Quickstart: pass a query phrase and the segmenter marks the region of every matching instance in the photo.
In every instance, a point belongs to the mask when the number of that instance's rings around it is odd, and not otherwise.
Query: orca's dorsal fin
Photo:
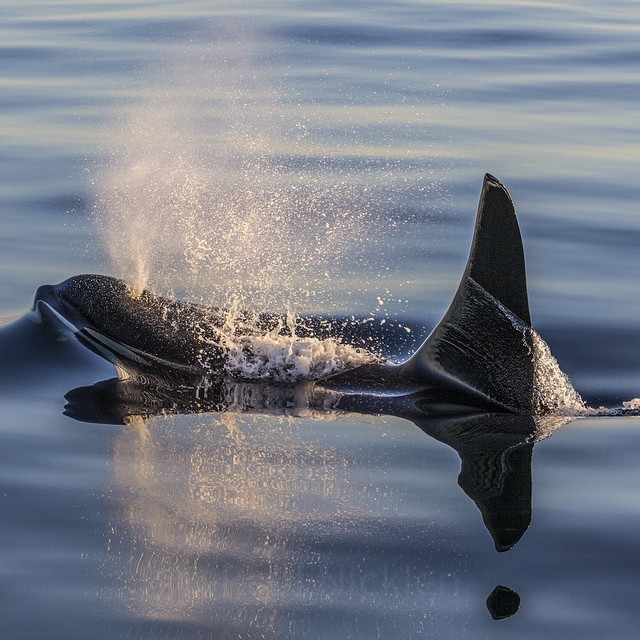
[[[482,188],[471,249],[462,283],[470,277],[504,306],[527,324],[531,324],[528,301],[524,252],[523,245],[513,202],[507,189],[492,175],[486,173]]]
[[[512,200],[506,188],[493,176],[486,174],[481,194],[471,249],[464,274],[450,307],[438,325],[411,359],[402,366],[403,374],[415,380],[431,380],[454,396],[461,394],[469,401],[485,408],[528,412],[533,408],[533,383],[534,365],[523,246]]]

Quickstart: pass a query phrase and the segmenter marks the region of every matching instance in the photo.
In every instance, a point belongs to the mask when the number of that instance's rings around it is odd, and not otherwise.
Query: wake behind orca
[[[455,413],[465,410],[539,415],[562,412],[576,415],[584,410],[583,402],[531,324],[528,300],[523,245],[513,202],[506,188],[493,176],[486,174],[481,192],[471,250],[462,279],[449,308],[438,325],[406,362],[395,365],[363,349],[369,344],[362,334],[367,325],[307,318],[290,328],[278,317],[264,313],[256,318],[237,318],[234,333],[289,332],[292,344],[306,338],[335,338],[337,347],[352,345],[356,356],[339,371],[309,371],[307,377],[316,388],[336,393],[347,406],[386,404],[390,398],[419,398],[420,410],[426,413]],[[135,296],[125,282],[102,275],[79,275],[54,286],[41,286],[35,294],[34,311],[62,330],[72,333],[81,343],[116,366],[124,378],[162,381],[162,388],[201,387],[204,376],[210,389],[218,379],[251,380],[251,372],[229,369],[230,353],[224,338],[225,312],[187,302],[168,299],[147,291]],[[254,356],[250,343],[240,347],[249,360]]]

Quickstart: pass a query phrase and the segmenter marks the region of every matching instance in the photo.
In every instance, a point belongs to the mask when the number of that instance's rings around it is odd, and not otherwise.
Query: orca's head
[[[132,305],[134,301],[125,282],[111,277],[99,275],[77,275],[56,285],[44,285],[39,287],[35,293],[33,309],[45,320],[54,320],[72,330],[80,330],[86,328],[102,329],[106,316],[113,320],[113,310]]]
[[[174,368],[192,367],[204,345],[208,344],[207,358],[213,359],[219,356],[220,348],[211,343],[215,337],[214,325],[219,320],[214,311],[194,304],[168,299],[146,290],[136,295],[124,281],[101,275],[78,275],[59,284],[42,286],[36,291],[33,310],[43,321],[59,332],[75,334],[82,343],[112,362],[140,368],[160,361]]]

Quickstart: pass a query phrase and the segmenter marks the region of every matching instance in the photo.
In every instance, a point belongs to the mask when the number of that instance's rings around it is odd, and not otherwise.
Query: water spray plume
[[[178,63],[164,65],[151,87],[143,89],[140,99],[125,108],[119,130],[111,138],[110,161],[97,182],[96,215],[116,274],[128,282],[135,293],[147,288],[223,307],[238,299],[246,308],[282,310],[288,305],[298,306],[314,294],[330,309],[330,292],[351,261],[357,259],[359,244],[371,239],[371,222],[362,188],[344,172],[333,184],[319,175],[327,168],[306,166],[294,145],[301,129],[295,121],[285,130],[279,116],[286,104],[266,80],[266,69],[255,52],[260,49],[260,34],[252,33],[250,37],[220,36],[215,45],[194,42]]]

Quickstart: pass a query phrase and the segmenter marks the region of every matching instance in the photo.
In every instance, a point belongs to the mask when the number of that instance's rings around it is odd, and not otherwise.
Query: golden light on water
[[[249,625],[252,619],[286,606],[295,607],[315,600],[323,592],[339,597],[366,579],[359,563],[338,567],[323,564],[323,553],[295,540],[325,536],[351,536],[376,510],[392,514],[402,509],[402,494],[388,486],[382,494],[378,486],[353,485],[358,462],[327,435],[331,430],[317,433],[317,419],[334,421],[337,430],[349,429],[350,422],[335,414],[314,414],[313,420],[292,416],[246,415],[229,413],[176,418],[159,416],[146,423],[136,418],[116,435],[113,452],[114,484],[108,498],[113,515],[106,570],[121,588],[115,603],[135,619],[159,620],[242,619]],[[361,606],[372,607],[366,585],[360,585]],[[282,630],[281,614],[265,626],[274,631]]]

